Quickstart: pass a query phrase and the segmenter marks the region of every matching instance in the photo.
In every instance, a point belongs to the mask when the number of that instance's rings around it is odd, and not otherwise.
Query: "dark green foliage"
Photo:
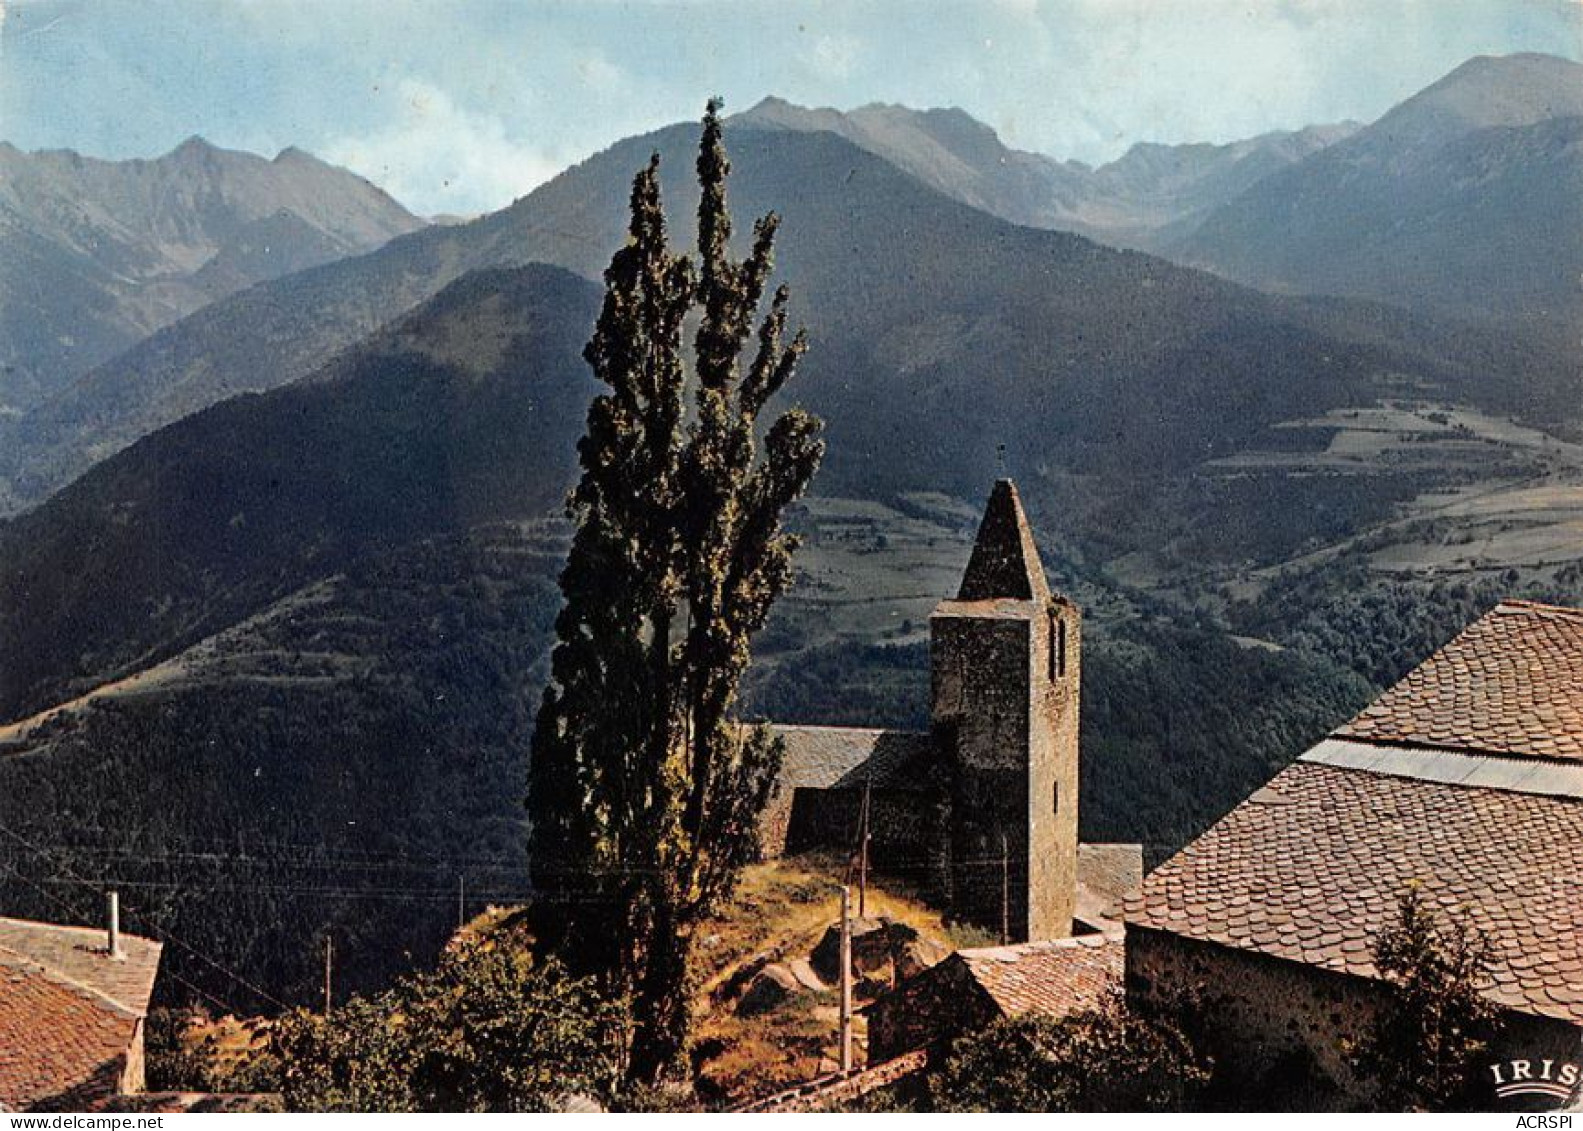
[[[209,1082],[210,1059],[202,1049],[188,1047],[183,1038],[194,1015],[189,1010],[158,1008],[148,1013],[145,1029],[145,1077],[148,1088],[153,1091],[214,1091]]]
[[[1488,1099],[1484,1074],[1485,1053],[1498,1032],[1499,1010],[1483,993],[1489,986],[1490,947],[1485,937],[1456,918],[1439,915],[1426,904],[1416,885],[1401,894],[1397,920],[1376,938],[1373,951],[1375,965],[1389,985],[1389,998],[1372,1032],[1365,1037],[1355,1057],[1358,1070],[1380,1087],[1379,1104],[1384,1110],[1429,1111],[1475,1110]]]
[[[348,574],[222,641],[173,685],[103,701],[0,761],[0,824],[12,835],[0,834],[0,904],[11,914],[98,923],[105,886],[122,890],[129,930],[182,940],[167,946],[158,991],[163,1001],[203,1001],[191,986],[239,1011],[273,1010],[272,997],[294,1004],[317,1000],[325,936],[334,939],[338,993],[381,987],[415,962],[430,962],[457,922],[457,881],[466,883],[471,906],[526,897],[522,754],[532,729],[531,703],[523,689],[540,685],[557,593],[531,558],[536,544],[508,527],[416,546],[350,567]]]
[[[1054,1020],[1033,1014],[1005,1020],[954,1042],[939,1073],[931,1082],[931,1093],[936,1109],[965,1112],[1057,1112],[1180,1111],[1190,1109],[1209,1081],[1211,1066],[1174,1021],[1133,1012],[1118,996],[1101,1009]]]
[[[815,723],[823,725],[880,726],[921,729],[927,726],[929,706],[929,660],[927,644],[881,645],[845,642],[788,652],[775,665],[756,665],[746,680],[745,698],[754,714],[783,723]]]
[[[553,268],[537,267],[473,276],[326,369],[319,379],[259,397],[240,397],[180,422],[96,469],[39,509],[0,527],[0,718],[10,719],[60,701],[134,667],[148,664],[259,611],[299,586],[425,537],[454,534],[487,522],[543,515],[555,505],[573,468],[565,439],[592,386],[575,358],[598,295],[588,284]],[[497,312],[475,350],[465,351],[484,308]]]
[[[195,1044],[190,1039],[192,1026],[204,1024],[208,1020],[201,1010],[158,1008],[149,1013],[145,1032],[146,1082],[148,1091],[204,1092],[226,1094],[279,1092],[282,1068],[277,1056],[269,1049],[251,1049],[238,1053],[222,1052],[217,1034],[211,1032]]]
[[[782,530],[782,514],[806,489],[822,452],[819,421],[796,408],[783,413],[760,435],[760,412],[790,379],[805,349],[803,335],[785,343],[787,290],[779,288],[760,317],[779,219],[771,212],[755,225],[748,258],[733,260],[724,185],[729,172],[716,102],[709,103],[698,151],[698,261],[670,253],[660,198],[657,154],[632,183],[629,238],[605,271],[606,299],[584,357],[607,390],[593,400],[578,450],[583,474],[567,505],[577,529],[560,583],[566,604],[557,622],[551,674],[534,733],[530,795],[533,876],[548,946],[579,968],[607,972],[633,1001],[632,1078],[650,1084],[678,1064],[691,1022],[688,967],[694,933],[756,852],[756,820],[776,781],[781,749],[764,728],[746,729],[734,716],[751,640],[790,581],[794,538]],[[690,365],[683,332],[696,315]]]
[[[659,1085],[636,1083],[623,1089],[612,1104],[612,1110],[624,1113],[690,1113],[703,1111],[699,1100],[688,1087],[674,1083]]]
[[[556,1107],[574,1095],[607,1104],[617,1082],[622,1013],[599,994],[591,981],[570,978],[556,962],[536,963],[527,944],[508,935],[493,934],[453,942],[433,971],[410,975],[383,993],[354,999],[326,1016],[298,1010],[277,1021],[271,1042],[282,1067],[280,1081],[289,1109],[321,1111],[521,1112]]]
[[[1229,615],[1239,631],[1267,638],[1327,659],[1359,674],[1378,690],[1391,685],[1505,596],[1515,596],[1510,586],[1491,580],[1416,583],[1388,582],[1373,576],[1358,562],[1343,562],[1327,569],[1291,572],[1278,578],[1256,605],[1234,606]]]
[[[919,1084],[915,1078],[906,1078],[896,1084],[866,1092],[856,1098],[819,1109],[823,1112],[849,1114],[907,1114],[927,1110],[926,1085]]]
[[[1372,690],[1363,680],[1327,661],[1301,652],[1277,652],[1241,645],[1222,632],[1159,620],[1130,621],[1085,648],[1082,711],[1082,833],[1088,841],[1143,841],[1152,862],[1183,845],[1368,702]]]

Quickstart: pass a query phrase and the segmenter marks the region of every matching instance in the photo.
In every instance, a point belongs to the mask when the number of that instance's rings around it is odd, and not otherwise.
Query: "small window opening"
[[[1051,642],[1048,660],[1048,678],[1051,683],[1066,675],[1066,624],[1054,613],[1050,613],[1049,618]]]
[[[1058,815],[1060,811],[1060,784],[1058,780],[1053,787],[1053,797],[1052,812]]]

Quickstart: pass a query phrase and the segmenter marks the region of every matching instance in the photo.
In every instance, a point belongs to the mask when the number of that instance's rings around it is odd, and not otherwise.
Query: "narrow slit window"
[[[1067,662],[1067,627],[1064,620],[1057,620],[1056,625],[1054,654],[1051,662],[1057,678],[1065,678]]]
[[[1060,808],[1060,783],[1058,781],[1054,783],[1052,801],[1052,812],[1059,816]]]
[[[1049,682],[1055,682],[1059,674],[1060,659],[1058,653],[1060,646],[1057,641],[1060,633],[1060,623],[1056,614],[1051,611],[1048,616],[1049,641],[1047,655],[1047,678]]]

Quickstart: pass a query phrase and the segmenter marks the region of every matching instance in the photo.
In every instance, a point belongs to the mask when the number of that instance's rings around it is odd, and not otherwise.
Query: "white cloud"
[[[814,42],[810,56],[811,67],[820,76],[829,79],[845,79],[852,73],[859,49],[857,41],[853,37],[836,35],[821,35]]]
[[[579,59],[576,64],[577,71],[584,86],[594,91],[607,95],[622,91],[628,84],[626,73],[601,51],[594,51]]]
[[[457,212],[468,213],[499,208],[552,177],[566,162],[512,136],[500,116],[460,106],[444,89],[425,81],[404,78],[395,85],[398,101],[388,125],[365,137],[337,137],[324,146],[324,155],[385,187],[402,203],[421,213]]]

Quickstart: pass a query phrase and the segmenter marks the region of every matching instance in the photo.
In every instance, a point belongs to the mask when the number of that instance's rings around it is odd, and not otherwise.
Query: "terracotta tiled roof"
[[[120,1085],[125,1059],[147,1006],[160,954],[159,944],[123,935],[125,960],[113,961],[104,952],[103,932],[0,918],[0,1108],[19,1110],[42,1106],[87,1107],[114,1093]]]
[[[71,1095],[76,1101],[70,1106],[85,1106],[117,1090],[123,1063],[139,1022],[131,1015],[109,1009],[90,995],[59,984],[37,969],[0,961],[0,1110],[25,1111]]]
[[[150,940],[125,934],[121,935],[122,960],[111,961],[106,953],[106,934],[105,930],[0,918],[0,961],[10,954],[43,968],[56,978],[85,988],[135,1016],[144,1016],[155,980],[163,945]]]
[[[1029,1013],[1061,1016],[1099,1007],[1109,992],[1121,983],[1124,967],[1124,940],[1119,934],[1086,936],[990,948],[959,950],[954,957],[964,962],[972,978],[1007,1017]]]
[[[1144,881],[1141,895],[1127,902],[1127,923],[1366,977],[1378,976],[1371,959],[1371,941],[1395,918],[1399,896],[1412,883],[1441,914],[1480,928],[1493,946],[1491,999],[1521,1011],[1583,1024],[1583,801],[1405,778],[1302,762],[1290,767]]]
[[[1583,760],[1583,611],[1521,602],[1504,602],[1473,624],[1339,730],[1337,736],[1355,739],[1442,747],[1561,760]]]

